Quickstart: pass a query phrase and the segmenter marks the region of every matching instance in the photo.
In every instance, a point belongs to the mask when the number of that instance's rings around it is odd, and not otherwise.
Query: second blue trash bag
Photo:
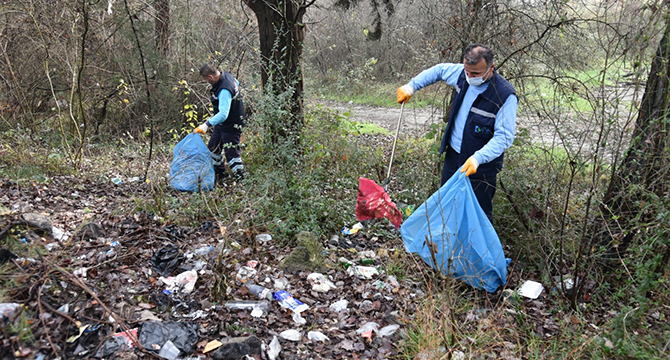
[[[476,199],[471,183],[464,173],[456,172],[447,182],[413,213],[402,225],[400,229],[406,251],[410,253],[417,253],[429,265],[447,275],[459,279],[476,288],[483,289],[489,292],[493,292],[506,283],[508,259],[505,258],[501,243],[491,223]]]
[[[196,192],[201,190],[208,191],[214,188],[215,177],[212,158],[209,150],[203,141],[200,135],[191,133],[179,142],[173,149],[173,158],[170,169],[170,186],[175,190]]]

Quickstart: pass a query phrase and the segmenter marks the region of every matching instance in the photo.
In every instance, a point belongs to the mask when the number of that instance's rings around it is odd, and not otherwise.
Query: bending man
[[[194,133],[205,134],[209,128],[214,127],[208,144],[208,148],[212,154],[217,184],[221,184],[222,179],[228,176],[223,159],[222,150],[225,154],[225,159],[236,180],[242,180],[244,176],[244,170],[239,147],[242,128],[244,124],[244,109],[239,89],[239,82],[228,72],[221,72],[209,64],[203,64],[200,69],[200,74],[212,87],[210,91],[214,114],[204,123],[195,129]]]
[[[515,90],[511,84],[496,72],[493,61],[494,53],[489,47],[479,44],[471,44],[464,50],[463,64],[443,63],[423,71],[408,83],[397,89],[397,102],[403,103],[409,100],[415,91],[441,80],[455,88],[449,119],[440,148],[440,154],[445,153],[445,158],[441,180],[442,185],[460,168],[470,179],[476,196],[480,205],[492,222],[492,201],[496,188],[496,177],[503,165],[504,151],[510,147],[514,141],[515,125],[518,101]]]

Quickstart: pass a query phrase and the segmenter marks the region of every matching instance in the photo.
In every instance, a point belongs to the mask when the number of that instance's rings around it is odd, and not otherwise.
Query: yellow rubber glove
[[[467,177],[473,174],[475,174],[479,165],[478,161],[472,156],[466,160],[466,161],[462,167],[461,172],[460,170],[461,173],[465,172]]]
[[[194,129],[193,133],[205,135],[209,127],[206,123],[204,123],[198,127]]]
[[[397,102],[400,103],[404,103],[408,101],[414,93],[414,89],[408,84],[401,86],[397,90]]]

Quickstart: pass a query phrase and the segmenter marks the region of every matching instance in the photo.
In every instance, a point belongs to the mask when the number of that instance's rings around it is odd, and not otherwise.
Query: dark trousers
[[[492,200],[496,190],[496,173],[492,174],[474,174],[469,177],[476,197],[481,207],[484,211],[491,222],[493,222],[492,211]],[[453,174],[460,170],[463,164],[459,160],[459,154],[451,148],[447,147],[442,173],[441,181],[441,185],[445,184]]]
[[[224,127],[220,124],[214,127],[208,145],[208,147],[213,156],[215,173],[220,175],[226,173],[226,169],[225,164],[227,163],[234,175],[241,175],[243,172],[243,167],[240,155],[240,148],[241,130],[228,127]],[[225,155],[225,163],[223,160],[222,151]]]

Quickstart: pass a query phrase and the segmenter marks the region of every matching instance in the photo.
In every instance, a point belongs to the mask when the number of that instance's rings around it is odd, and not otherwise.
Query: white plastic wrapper
[[[308,334],[308,339],[310,340],[322,342],[329,341],[330,339],[324,334],[319,331],[309,331]]]
[[[290,329],[284,331],[279,334],[280,337],[286,340],[297,342],[301,340],[301,335],[299,331],[294,329]]]
[[[342,299],[330,305],[329,309],[331,312],[335,312],[338,313],[343,311],[346,310],[349,303],[348,300]]]

